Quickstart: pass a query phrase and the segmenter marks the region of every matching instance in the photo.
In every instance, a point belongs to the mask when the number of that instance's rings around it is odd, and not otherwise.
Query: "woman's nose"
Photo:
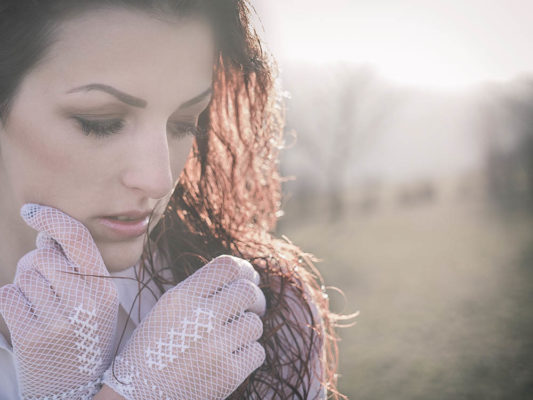
[[[173,184],[173,180],[169,156],[168,139],[165,125],[164,129],[138,131],[133,137],[130,143],[126,145],[125,154],[127,162],[122,174],[122,183],[127,187],[140,190],[148,197],[155,199],[159,199],[165,196],[172,190]]]

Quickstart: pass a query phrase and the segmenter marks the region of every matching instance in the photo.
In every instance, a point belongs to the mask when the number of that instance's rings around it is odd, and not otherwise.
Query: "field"
[[[340,389],[348,398],[361,400],[472,399],[533,399],[533,218],[527,212],[495,213],[485,202],[459,202],[433,203],[410,208],[395,208],[370,214],[351,212],[335,224],[328,221],[324,212],[317,208],[297,217],[298,205],[292,198],[285,210],[287,215],[280,225],[279,232],[323,260],[318,266],[326,280],[326,284],[340,288],[346,296],[346,302],[334,291],[329,292],[333,310],[348,313],[360,311],[356,326],[340,330]]]

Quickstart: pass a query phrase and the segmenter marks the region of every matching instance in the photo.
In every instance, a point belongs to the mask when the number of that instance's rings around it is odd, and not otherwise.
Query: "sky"
[[[419,101],[412,97],[394,118],[391,128],[381,134],[352,167],[353,179],[377,176],[398,181],[406,181],[430,175],[453,175],[480,165],[483,161],[483,149],[476,131],[477,116],[463,93],[476,92],[483,82],[506,82],[527,74],[533,74],[533,0],[256,0],[254,4],[263,24],[264,35],[283,71],[298,71],[302,64],[324,66],[341,62],[372,67],[383,81],[391,83],[391,87],[401,87],[423,93],[435,93],[435,97],[422,95]]]
[[[384,78],[401,84],[445,88],[460,88],[485,81],[506,81],[518,75],[533,72],[533,0],[525,0],[310,0],[258,0],[254,3],[262,21],[267,41],[282,65],[299,62],[328,63],[340,61],[370,65],[376,68]]]

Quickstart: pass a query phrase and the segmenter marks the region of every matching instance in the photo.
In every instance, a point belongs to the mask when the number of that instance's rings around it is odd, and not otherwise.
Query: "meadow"
[[[363,212],[347,207],[345,214],[335,222],[331,222],[323,206],[308,206],[302,212],[300,199],[293,198],[286,202],[286,213],[277,230],[323,261],[317,264],[328,285],[337,287],[344,292],[345,299],[334,290],[328,290],[333,310],[346,313],[361,312],[354,327],[339,329],[340,367],[339,389],[350,399],[365,400],[469,399],[498,400],[503,399],[524,400],[533,398],[533,256],[533,218],[530,212],[522,210],[502,213],[495,210],[487,200],[465,201],[460,199],[432,202],[411,207],[390,207],[369,212]]]

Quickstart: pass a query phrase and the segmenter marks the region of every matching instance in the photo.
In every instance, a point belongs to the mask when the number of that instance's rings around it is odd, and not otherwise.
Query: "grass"
[[[533,399],[533,394],[533,256],[533,218],[527,213],[516,212],[512,215],[497,215],[484,203],[435,203],[412,208],[393,208],[367,215],[353,212],[335,223],[329,222],[321,208],[309,208],[307,215],[291,218],[291,206],[296,216],[297,207],[294,200],[286,208],[286,218],[279,227],[279,233],[284,234],[307,251],[325,260],[318,265],[328,285],[339,287],[346,295],[345,313],[360,311],[355,327],[340,330],[340,390],[351,399],[365,400],[468,399]],[[340,312],[344,302],[341,296],[331,292],[332,309]]]

